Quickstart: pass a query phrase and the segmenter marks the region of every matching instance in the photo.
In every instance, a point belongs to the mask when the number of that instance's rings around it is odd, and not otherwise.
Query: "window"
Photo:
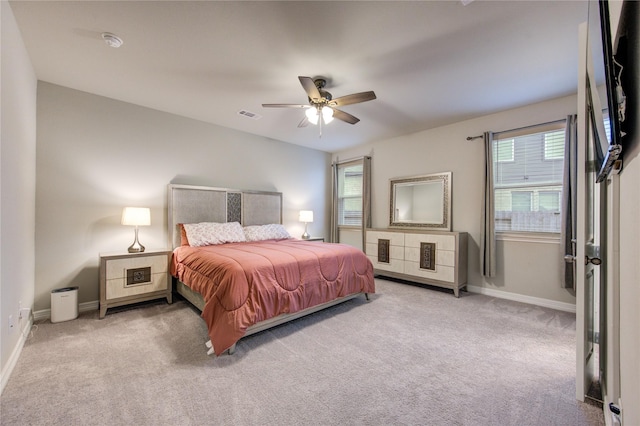
[[[342,164],[338,166],[338,225],[355,226],[362,226],[363,186],[363,161],[356,161]]]
[[[496,134],[494,138],[494,169],[495,223],[497,232],[536,232],[559,233],[561,229],[561,217],[560,213],[564,159],[565,122],[561,121],[547,125],[536,126],[511,132]]]
[[[544,133],[544,159],[549,160],[564,159],[564,140],[565,138],[564,131],[558,131],[554,132]]]
[[[495,161],[500,162],[509,162],[514,161],[514,139],[504,139],[496,142],[495,147],[494,153]]]
[[[512,211],[528,212],[532,212],[532,201],[533,191],[511,191],[512,205]]]
[[[610,144],[612,140],[611,135],[611,131],[610,120],[608,112],[608,109],[604,109],[606,110],[603,110],[603,117],[605,131],[607,139],[607,140]]]
[[[561,200],[560,196],[562,191],[539,191],[539,210],[543,211],[547,211],[560,212],[560,204]]]

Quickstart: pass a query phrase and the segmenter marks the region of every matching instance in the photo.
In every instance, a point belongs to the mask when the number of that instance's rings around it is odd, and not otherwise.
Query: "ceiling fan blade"
[[[332,106],[343,106],[358,103],[364,102],[376,99],[376,94],[372,91],[365,92],[357,93],[348,95],[333,99],[328,103]]]
[[[309,108],[310,106],[311,105],[293,104],[262,104],[263,107],[270,108]]]
[[[313,79],[309,77],[299,76],[299,80],[305,91],[310,99],[316,102],[318,102],[322,97]]]
[[[299,128],[307,127],[309,123],[308,118],[305,116],[300,122],[298,125],[298,129]]]
[[[333,109],[333,118],[335,118],[341,120],[350,124],[355,124],[360,121],[357,117],[335,108],[331,108]]]

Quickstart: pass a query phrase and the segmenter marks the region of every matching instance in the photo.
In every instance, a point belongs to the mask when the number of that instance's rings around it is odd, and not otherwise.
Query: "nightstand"
[[[169,262],[171,251],[167,250],[149,250],[141,253],[118,252],[117,253],[100,253],[100,310],[99,317],[103,319],[108,308],[166,297],[168,303],[172,303],[172,293],[171,280],[169,274]]]
[[[306,241],[315,241],[324,242],[324,238],[322,237],[313,237],[305,240]]]

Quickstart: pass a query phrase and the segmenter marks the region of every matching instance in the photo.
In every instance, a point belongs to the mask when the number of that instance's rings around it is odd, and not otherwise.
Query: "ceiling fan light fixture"
[[[318,109],[316,108],[308,108],[305,112],[306,118],[307,116],[308,121],[315,125],[319,124],[318,123]]]
[[[318,106],[309,108],[304,112],[309,122],[317,126],[319,120],[320,114],[322,117],[323,123],[327,124],[333,121],[333,110],[331,107],[324,105],[326,106]]]
[[[322,114],[323,120],[325,124],[329,124],[333,119],[333,109],[325,105],[322,109]]]

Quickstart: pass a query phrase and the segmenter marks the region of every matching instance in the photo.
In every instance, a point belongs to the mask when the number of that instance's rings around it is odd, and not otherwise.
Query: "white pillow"
[[[219,244],[231,242],[241,242],[246,241],[242,226],[237,222],[221,223],[203,222],[202,223],[188,224],[183,225],[188,239],[189,245],[195,247]]]
[[[244,231],[245,235],[247,241],[255,241],[272,240],[287,239],[291,238],[290,234],[286,230],[281,224],[269,224],[265,225],[261,225],[251,226],[244,227]]]

